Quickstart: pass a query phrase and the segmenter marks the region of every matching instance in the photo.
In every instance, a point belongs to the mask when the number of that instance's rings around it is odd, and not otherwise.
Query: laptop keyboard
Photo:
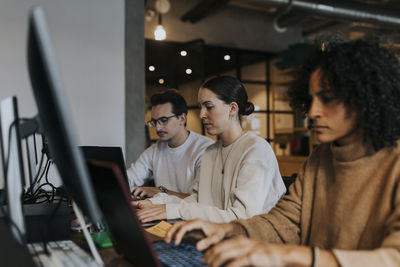
[[[99,267],[99,266],[90,255],[83,250],[71,240],[65,240],[61,241],[52,241],[47,243],[47,253],[43,246],[43,243],[34,243],[28,244],[28,248],[31,254],[36,265],[43,267],[65,266],[66,267],[79,267],[83,266],[94,267]]]
[[[190,244],[184,243],[179,244],[181,245],[176,246],[172,243],[158,242],[154,242],[153,246],[159,259],[163,264],[171,267],[194,266],[208,266],[201,262],[202,257],[203,253],[196,250],[195,246]]]

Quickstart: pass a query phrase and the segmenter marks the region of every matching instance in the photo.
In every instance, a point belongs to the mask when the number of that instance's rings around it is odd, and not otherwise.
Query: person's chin
[[[316,136],[317,141],[320,143],[327,143],[335,141],[335,139],[329,136],[319,133],[317,133]]]
[[[169,141],[170,137],[169,139],[169,136],[165,135],[161,135],[160,137],[159,135],[159,140],[164,141]]]
[[[217,133],[215,129],[213,128],[206,128],[206,130],[209,135],[213,135],[213,136],[217,135]]]

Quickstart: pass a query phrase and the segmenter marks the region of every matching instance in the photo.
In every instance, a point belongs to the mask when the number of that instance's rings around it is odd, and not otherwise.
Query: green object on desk
[[[108,231],[105,231],[101,232],[91,233],[91,236],[95,244],[103,248],[112,247],[112,243],[108,233]]]

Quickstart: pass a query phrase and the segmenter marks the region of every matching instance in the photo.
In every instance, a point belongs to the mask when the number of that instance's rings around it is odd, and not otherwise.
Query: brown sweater
[[[236,220],[236,233],[244,231],[249,237],[276,243],[286,243],[313,246],[332,250],[342,266],[400,266],[400,141],[396,148],[384,148],[375,153],[371,146],[364,145],[360,141],[350,145],[339,147],[329,144],[324,144],[317,147],[302,168],[295,183],[290,187],[290,196],[284,196],[268,214],[259,215],[246,220]]]

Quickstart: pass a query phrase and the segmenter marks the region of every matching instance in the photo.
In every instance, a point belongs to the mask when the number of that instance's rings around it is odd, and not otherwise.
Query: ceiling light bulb
[[[186,56],[187,54],[188,53],[184,50],[183,49],[180,53],[181,56]]]
[[[149,66],[148,70],[149,68],[149,71],[153,72],[155,69],[155,67],[153,66]]]
[[[164,84],[164,79],[160,78],[159,80],[159,84]]]
[[[160,13],[163,14],[167,13],[170,10],[171,4],[169,0],[156,0],[155,5],[156,10]]]
[[[166,32],[163,26],[161,25],[157,25],[156,30],[154,32],[155,40],[165,40],[166,38]]]
[[[189,68],[187,69],[186,70],[186,74],[191,74],[192,72],[193,71]]]
[[[230,55],[225,55],[224,58],[224,60],[228,61],[229,59],[230,61]]]

